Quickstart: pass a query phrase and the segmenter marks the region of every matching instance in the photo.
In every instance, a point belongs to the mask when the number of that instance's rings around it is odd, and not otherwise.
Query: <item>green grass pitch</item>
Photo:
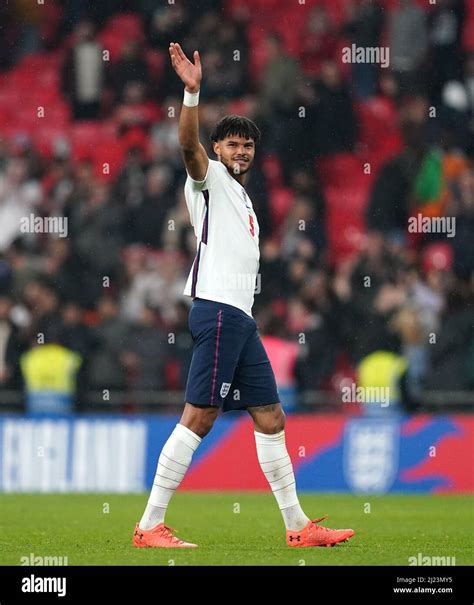
[[[199,549],[136,549],[131,546],[131,536],[135,522],[141,517],[148,495],[72,495],[4,494],[0,496],[0,565],[19,565],[25,556],[68,557],[68,565],[302,565],[408,565],[408,558],[416,555],[455,557],[455,565],[474,565],[472,544],[474,499],[469,495],[437,496],[426,495],[418,496],[366,496],[301,494],[300,501],[312,519],[330,513],[323,525],[337,528],[352,527],[357,533],[350,541],[332,548],[290,548],[286,546],[284,527],[272,493],[215,493],[177,492],[169,507],[166,523],[177,530],[178,537],[197,543]]]

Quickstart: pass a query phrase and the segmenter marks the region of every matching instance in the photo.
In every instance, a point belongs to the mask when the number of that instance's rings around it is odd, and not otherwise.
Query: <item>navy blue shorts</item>
[[[250,407],[279,403],[279,397],[273,370],[260,338],[255,320],[239,309],[227,304],[196,298],[190,310],[188,323],[194,343],[192,359],[186,389],[186,402],[196,405],[222,407],[223,411],[243,409]]]

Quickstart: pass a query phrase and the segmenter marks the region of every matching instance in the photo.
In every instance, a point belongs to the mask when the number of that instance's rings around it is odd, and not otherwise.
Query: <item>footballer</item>
[[[285,416],[280,402],[273,370],[260,338],[252,313],[255,286],[259,265],[259,225],[245,184],[261,134],[255,123],[244,117],[229,115],[218,122],[211,136],[216,160],[210,159],[199,139],[198,106],[202,73],[199,53],[195,51],[191,63],[178,43],[171,43],[169,49],[172,66],[186,87],[179,124],[179,139],[186,170],[185,199],[197,240],[197,251],[184,291],[193,301],[189,314],[189,326],[193,340],[193,354],[187,384],[183,414],[161,451],[151,493],[144,513],[133,533],[132,544],[137,547],[192,548],[198,546],[177,537],[165,523],[166,511],[170,500],[189,468],[194,453],[211,429],[220,411],[246,410],[253,419],[257,456],[281,512],[286,529],[286,545],[297,547],[332,546],[353,536],[353,529],[329,529],[318,524],[326,517],[310,521],[299,503],[292,464],[285,445]]]

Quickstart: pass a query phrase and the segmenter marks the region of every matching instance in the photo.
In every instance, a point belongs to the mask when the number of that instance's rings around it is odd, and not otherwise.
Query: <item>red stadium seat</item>
[[[325,191],[327,206],[326,224],[329,243],[329,253],[331,261],[337,264],[348,256],[359,250],[362,244],[365,230],[365,220],[364,213],[368,198],[370,188],[366,185],[357,187],[328,187]]]
[[[124,142],[114,137],[114,138],[101,137],[95,146],[92,156],[95,168],[95,174],[99,179],[107,181],[116,178],[121,168],[125,158]]]
[[[359,143],[362,149],[363,161],[370,163],[372,173],[374,176],[389,159],[401,151],[403,143],[399,127],[398,113],[395,107],[388,100],[376,97],[367,102],[356,104],[356,111],[360,132]]]
[[[27,91],[31,92],[35,86],[37,77],[35,72],[31,70],[27,70],[21,69],[17,67],[13,69],[8,73],[7,80],[9,87],[18,91]]]
[[[44,89],[52,90],[56,93],[59,93],[60,79],[60,75],[57,67],[48,63],[39,73],[37,79],[37,86]]]
[[[293,190],[286,188],[278,188],[270,191],[270,211],[272,219],[273,228],[279,228],[287,216],[293,204],[294,198]]]
[[[91,121],[73,125],[71,129],[71,138],[73,159],[78,160],[85,159],[89,159],[94,163],[96,176],[105,180],[115,177],[120,169],[124,159],[124,143],[116,137],[115,126],[111,123],[107,122],[103,124]]]
[[[38,129],[34,136],[34,141],[35,147],[40,154],[41,155],[48,158],[52,157],[55,145],[60,139],[70,140],[69,129],[60,127],[61,126],[48,125]]]
[[[127,14],[119,14],[110,18],[106,26],[106,30],[112,30],[121,34],[123,38],[138,40],[143,39],[144,35],[141,18],[131,12]]]
[[[8,86],[3,86],[0,90],[0,120],[4,120],[6,116],[10,116],[15,110],[19,105],[21,101],[21,96],[20,92],[16,89]]]
[[[28,104],[16,106],[10,115],[10,125],[15,131],[20,132],[27,133],[32,136],[34,134],[40,129],[47,124],[46,117],[38,117],[38,107]]]
[[[179,389],[180,367],[176,359],[171,359],[167,361],[165,368],[165,372],[166,388],[172,390]]]
[[[474,52],[474,4],[471,0],[465,3],[466,9],[466,16],[464,29],[463,36],[463,44],[466,51],[470,52]]]
[[[123,14],[112,17],[108,22],[105,28],[99,33],[98,38],[105,50],[108,50],[110,54],[110,60],[113,62],[119,58],[124,44],[127,40],[132,40],[143,41],[144,35],[141,20],[135,14]]]
[[[145,59],[147,64],[151,79],[158,80],[162,73],[167,59],[163,52],[154,50],[152,49],[148,49],[145,54]]]
[[[73,125],[71,129],[71,138],[73,157],[76,161],[80,159],[89,158],[93,156],[94,149],[98,139],[98,134],[99,128],[97,123],[92,121],[88,122],[84,121]]]
[[[23,71],[29,71],[35,74],[41,70],[45,68],[45,66],[49,64],[49,58],[48,54],[44,53],[32,53],[24,56],[21,60],[16,66],[16,69]]]
[[[340,352],[336,359],[334,370],[331,375],[324,383],[322,386],[322,390],[331,390],[340,393],[342,388],[347,382],[350,383],[356,382],[356,370],[349,360],[347,356],[346,352]],[[345,410],[349,413],[349,410]]]
[[[120,32],[119,33],[112,31],[104,31],[98,35],[98,39],[102,46],[104,51],[108,51],[109,57],[110,62],[114,62],[118,60],[120,56],[123,47],[124,39]]]
[[[267,184],[270,189],[277,189],[283,187],[283,179],[282,168],[280,160],[277,156],[273,155],[267,155],[263,160],[262,164],[262,168]]]
[[[326,187],[330,186],[337,187],[345,187],[350,185],[359,184],[366,180],[366,176],[364,173],[364,165],[361,159],[354,154],[348,152],[323,157],[319,158],[316,163],[316,167],[321,183]]]
[[[372,148],[383,146],[388,137],[401,141],[400,132],[398,124],[398,111],[394,104],[388,100],[382,97],[375,97],[365,102],[356,104],[356,112],[360,128],[360,141]]]

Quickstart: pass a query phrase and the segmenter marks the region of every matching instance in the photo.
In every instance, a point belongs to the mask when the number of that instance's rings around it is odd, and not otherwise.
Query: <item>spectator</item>
[[[62,324],[60,328],[59,340],[65,348],[78,354],[82,360],[76,376],[76,401],[79,406],[88,404],[87,393],[87,374],[90,361],[90,354],[94,345],[93,336],[90,329],[84,322],[83,311],[79,305],[73,301],[68,301],[61,307]]]
[[[166,358],[168,354],[167,347],[172,346],[167,344],[166,336],[162,328],[157,324],[156,313],[153,308],[146,306],[142,311],[138,321],[131,328],[121,359],[128,371],[128,386],[132,391],[145,390],[159,390],[165,388],[165,372]]]
[[[291,174],[290,185],[295,194],[310,199],[314,210],[316,220],[323,224],[326,213],[326,203],[324,193],[320,184],[313,170],[308,170],[300,167]]]
[[[472,155],[474,147],[474,54],[470,54],[465,60],[464,67],[463,76],[458,79],[449,80],[444,86],[441,93],[441,98],[442,104],[440,111],[439,118],[444,132],[451,131],[454,138],[454,142],[456,146],[461,148]]]
[[[42,199],[41,190],[38,182],[30,179],[26,162],[23,158],[11,158],[7,165],[4,173],[0,175],[0,252],[5,251],[15,239],[28,231],[21,231],[21,220],[28,217],[39,205]]]
[[[88,306],[94,295],[94,284],[90,282],[90,277],[87,271],[87,267],[72,248],[71,241],[66,238],[50,238],[46,245],[45,256],[43,259],[43,274],[48,277],[50,281],[54,281],[58,291],[63,299],[77,302],[81,306]]]
[[[125,370],[121,361],[121,354],[127,344],[130,327],[127,322],[119,318],[119,308],[116,300],[111,295],[102,295],[97,304],[97,309],[99,316],[99,323],[94,329],[94,349],[91,354],[88,366],[88,373],[87,382],[91,389],[123,390],[125,386]]]
[[[472,385],[472,369],[469,365],[469,355],[472,351],[474,336],[473,326],[474,322],[474,314],[472,304],[472,291],[460,284],[449,293],[447,306],[441,326],[441,330],[436,339],[436,343],[431,349],[431,365],[426,382],[427,389],[435,391],[442,391],[470,389]]]
[[[431,95],[435,101],[439,100],[439,95],[446,81],[459,79],[462,75],[461,69],[462,63],[462,34],[464,26],[465,10],[464,0],[439,0],[433,8],[428,21],[431,46],[431,65],[432,73],[430,79],[431,85]]]
[[[176,303],[172,314],[174,318],[170,325],[168,336],[169,341],[169,335],[173,335],[170,357],[176,364],[177,368],[177,377],[176,388],[183,390],[186,388],[187,379],[192,355],[192,338],[188,328],[188,323],[189,305],[181,300]]]
[[[146,98],[146,89],[143,83],[138,81],[132,81],[125,84],[123,94],[123,102],[118,107],[115,114],[115,118],[119,127],[119,131],[122,135],[132,128],[142,132],[148,132],[153,123],[159,119],[160,115],[159,110],[156,105]]]
[[[135,40],[127,40],[124,44],[119,60],[111,66],[110,81],[111,86],[119,101],[123,101],[125,96],[125,90],[128,84],[134,82],[140,83],[146,92],[150,79],[150,75],[146,61],[143,57],[139,42]]]
[[[454,261],[453,269],[456,276],[463,280],[468,281],[474,273],[474,242],[472,236],[474,225],[474,167],[471,160],[470,166],[458,176],[452,184],[452,189],[451,206],[446,210],[447,215],[456,217],[456,236],[453,243]]]
[[[4,3],[0,3],[0,21],[2,25],[3,34],[0,38],[0,69],[4,70],[9,68],[16,58],[14,54],[11,50],[15,43],[16,29],[16,25],[14,15],[12,15],[11,5]]]
[[[26,0],[12,0],[10,9],[16,22],[18,23],[18,28],[16,33],[15,56],[16,61],[20,60],[25,55],[39,51],[41,47],[41,37],[40,26],[42,14],[44,7],[41,7],[39,3],[31,3]]]
[[[219,100],[223,98],[231,99],[235,98],[241,94],[242,88],[241,84],[243,76],[241,62],[234,59],[229,49],[227,57],[221,49],[212,48],[203,54],[202,60],[203,70],[210,75],[202,85],[202,95],[204,100]]]
[[[278,299],[286,299],[291,290],[291,286],[287,280],[282,280],[282,275],[286,275],[289,270],[286,259],[280,254],[280,247],[278,243],[275,239],[267,239],[262,246],[259,271],[260,275],[265,275],[265,286],[255,298],[255,306],[258,311],[268,306],[274,301]]]
[[[416,183],[430,150],[426,142],[426,135],[425,126],[428,107],[425,98],[416,98],[402,108],[400,119],[405,146],[403,150],[384,165],[377,176],[371,193],[366,211],[366,219],[369,228],[397,237],[405,241],[408,217],[421,201],[421,197],[416,200]]]
[[[180,309],[176,306],[182,298],[182,294],[185,288],[186,280],[183,276],[182,264],[178,256],[172,253],[162,254],[158,261],[159,265],[159,276],[160,274],[159,287],[156,291],[156,296],[151,301],[165,323],[170,324],[176,321],[175,312]]]
[[[95,25],[90,21],[80,21],[74,31],[74,42],[64,62],[62,77],[62,84],[63,92],[70,102],[75,120],[98,120],[100,115],[101,102],[105,81],[104,63],[101,46],[95,37]]]
[[[416,267],[412,267],[407,273],[406,279],[407,293],[407,301],[413,311],[420,314],[419,323],[426,341],[428,341],[430,335],[437,331],[439,328],[440,315],[443,309],[444,301],[444,290],[441,286],[441,281],[440,276],[437,270],[433,271],[434,267],[425,262],[422,276]],[[425,276],[425,270],[429,273]]]
[[[280,34],[276,33],[272,33],[267,37],[266,42],[267,61],[259,93],[261,113],[264,118],[271,118],[281,116],[287,116],[293,110],[294,104],[297,94],[297,87],[302,76],[298,64],[284,49],[282,38]]]
[[[407,293],[404,285],[397,280],[396,266],[399,261],[389,252],[382,236],[376,233],[371,233],[367,239],[366,247],[351,272],[349,290],[350,294],[345,299],[341,308],[342,334],[352,362],[358,364],[363,357],[377,350],[398,351],[399,340],[389,327],[389,322],[392,316],[407,299]]]
[[[339,68],[334,61],[325,61],[322,65],[320,76],[316,84],[316,117],[314,121],[314,148],[317,154],[322,155],[332,154],[346,151],[350,151],[354,148],[356,132],[356,122],[352,104],[352,99],[348,88],[343,79]]]
[[[299,344],[299,353],[295,370],[298,381],[299,389],[303,391],[321,389],[328,386],[329,379],[334,370],[341,338],[337,304],[323,305],[307,300],[302,307],[304,322],[298,328]],[[300,307],[296,307],[295,314],[300,317]]]
[[[146,249],[140,246],[131,246],[125,252],[125,273],[121,299],[121,316],[132,322],[138,322],[144,311],[148,306],[161,311],[166,322],[175,321],[173,314],[174,306],[182,296],[186,279],[183,275],[176,255],[169,253],[165,255],[159,255],[155,253],[147,253]]]
[[[11,316],[13,304],[11,298],[4,295],[0,295],[0,391],[3,389],[16,389],[20,387],[20,382],[18,370],[19,359],[22,352],[22,344],[18,329],[12,321]]]
[[[247,41],[242,31],[237,28],[236,24],[229,21],[223,21],[219,27],[216,45],[204,53],[202,58],[203,68],[210,76],[203,81],[202,92],[204,99],[234,99],[240,97],[244,88],[245,67],[247,59]]]
[[[384,416],[401,413],[403,399],[403,390],[402,385],[405,379],[407,367],[407,361],[397,352],[391,351],[381,348],[363,357],[357,369],[357,386],[365,389],[364,393],[370,393],[369,389],[377,388],[381,399],[369,400],[362,403],[363,413],[369,416]]]
[[[375,180],[370,197],[366,212],[367,228],[379,231],[387,235],[394,234],[404,235],[407,224],[412,181],[411,168],[405,155],[399,155],[394,158],[384,165]]]
[[[68,157],[58,155],[53,158],[51,165],[42,182],[43,190],[45,194],[45,202],[42,208],[52,216],[62,216],[69,198],[72,193],[74,186],[73,166]]]
[[[409,95],[415,92],[419,92],[419,86],[423,84],[420,72],[421,67],[426,57],[428,46],[428,28],[424,12],[410,0],[399,0],[399,7],[394,11],[389,24],[390,63],[393,71],[397,78],[402,95]]]
[[[28,284],[35,281],[41,274],[39,268],[32,263],[31,256],[28,252],[23,242],[18,238],[10,247],[5,255],[5,258],[8,268],[3,277],[0,291],[11,295],[13,299],[24,302],[24,293]]]
[[[116,197],[124,207],[133,208],[138,206],[143,202],[146,179],[146,164],[140,147],[131,147],[128,152],[126,160],[121,170],[116,182],[114,191]]]
[[[304,245],[307,251],[304,255],[309,259],[313,259],[316,263],[321,258],[325,243],[323,226],[317,218],[316,212],[311,199],[301,196],[296,198],[292,209],[288,215],[286,222],[283,226],[283,237],[281,249],[283,255],[287,258],[297,255]]]
[[[79,305],[73,301],[68,301],[63,305],[61,310],[62,320],[62,324],[60,330],[60,342],[67,348],[80,354],[83,359],[87,360],[93,345],[93,339],[90,328],[84,324],[83,311]]]
[[[171,195],[170,189],[172,174],[167,165],[151,166],[146,175],[145,195],[141,204],[130,209],[126,222],[127,226],[126,238],[129,244],[138,243],[157,248],[161,247],[161,241],[165,218],[167,213],[174,204],[174,199]]]
[[[40,344],[53,342],[53,340],[58,341],[60,333],[61,321],[58,315],[59,305],[59,301],[57,293],[53,286],[44,280],[37,280],[29,283],[24,292],[24,298],[27,306],[30,312],[30,317],[28,327],[28,332],[33,340]]]
[[[189,222],[189,217],[183,190],[181,186],[177,195],[177,202],[168,212],[165,219],[162,232],[162,240],[164,251],[178,252],[179,251],[189,256],[195,253],[195,238],[194,231]]]
[[[182,173],[182,162],[179,142],[178,123],[180,112],[181,100],[175,97],[171,97],[163,101],[162,108],[162,114],[166,119],[154,124],[151,131],[151,143],[159,147],[159,156],[153,159],[167,161],[176,173]]]
[[[296,101],[298,97],[298,91],[302,81],[302,72],[297,62],[285,51],[281,35],[277,33],[272,33],[266,37],[266,46],[267,60],[258,93],[259,99],[259,110],[260,116],[266,126],[263,128],[271,135],[267,140],[267,146],[269,150],[278,149],[278,141],[288,139],[288,132],[291,127],[291,118],[297,119]]]
[[[50,332],[50,341],[44,344],[39,344],[33,339],[31,343],[32,348],[21,356],[21,368],[26,389],[27,401],[27,412],[34,414],[68,414],[73,412],[76,392],[76,375],[80,367],[82,360],[80,356],[61,345],[58,341],[58,332]]]
[[[183,5],[179,3],[175,3],[165,6],[157,7],[155,0],[140,0],[141,5],[141,12],[144,18],[144,24],[146,29],[148,41],[151,47],[158,49],[162,51],[167,51],[170,41],[185,39],[189,25],[189,11],[184,9]]]
[[[123,215],[118,205],[112,202],[110,195],[110,185],[98,181],[89,196],[78,205],[70,208],[69,225],[70,231],[75,243],[75,251],[90,280],[91,286],[95,282],[94,290],[90,292],[93,304],[100,295],[104,276],[111,279],[117,274],[119,261],[118,260],[120,247],[123,243]]]
[[[298,343],[287,339],[281,324],[277,319],[273,317],[262,325],[262,341],[271,363],[274,372],[280,398],[285,411],[291,411],[295,409],[297,403],[296,394],[295,365],[299,349]]]
[[[305,24],[304,31],[301,37],[301,48],[299,52],[299,57],[302,68],[306,74],[313,78],[319,75],[322,62],[326,60],[331,60],[335,58],[339,41],[334,27],[330,19],[324,6],[315,6],[311,11],[308,19]]]
[[[353,3],[348,4],[349,14],[349,19],[345,29],[351,40],[352,44],[355,44],[357,48],[375,48],[380,47],[380,40],[384,23],[384,10],[381,4],[378,0],[363,0],[357,7]],[[352,66],[352,79],[354,86],[354,93],[356,98],[363,101],[372,97],[376,94],[377,88],[377,76],[378,66],[373,63],[354,63]]]
[[[426,375],[428,370],[428,341],[421,322],[421,312],[408,306],[401,308],[392,319],[391,324],[393,331],[399,335],[401,343],[401,354],[407,362],[405,380],[405,386],[410,404],[419,403],[425,386]]]

